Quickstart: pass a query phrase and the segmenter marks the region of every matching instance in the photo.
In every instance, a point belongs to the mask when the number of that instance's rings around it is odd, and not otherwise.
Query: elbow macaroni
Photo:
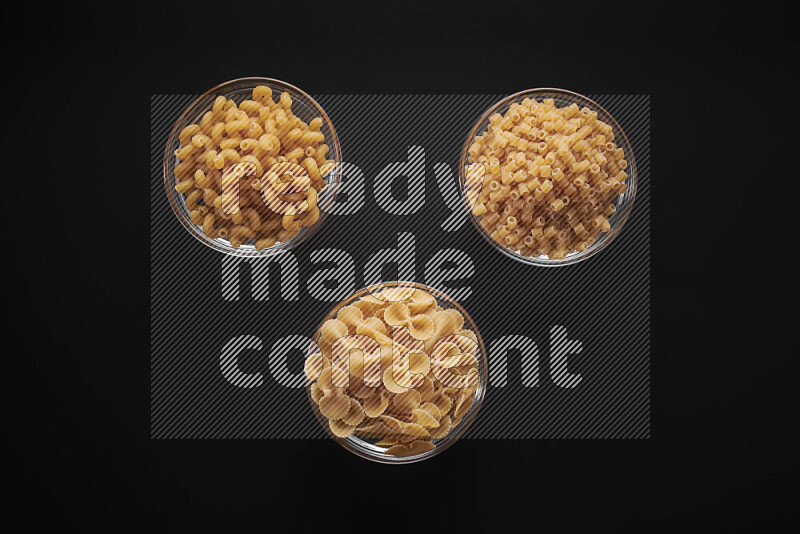
[[[464,327],[464,318],[458,310],[441,308],[432,294],[420,289],[398,287],[386,289],[376,295],[368,294],[350,305],[340,308],[336,316],[322,324],[316,338],[319,351],[308,355],[303,371],[310,382],[310,395],[335,436],[343,438],[353,435],[374,441],[387,454],[398,456],[415,455],[437,447],[433,440],[442,438],[458,425],[474,404],[480,380],[480,373],[477,335]]]
[[[610,231],[611,227],[608,217],[614,213],[616,200],[626,190],[627,166],[624,151],[613,143],[614,136],[611,126],[597,119],[597,113],[587,108],[580,109],[575,103],[559,109],[551,98],[540,102],[526,97],[521,103],[514,103],[504,115],[496,113],[490,117],[487,130],[475,138],[467,151],[469,164],[465,172],[465,193],[473,214],[487,233],[502,246],[525,256],[547,256],[551,259],[563,259],[570,253],[584,251],[595,242],[600,233]]]
[[[178,135],[181,146],[174,153],[179,162],[175,167],[176,191],[183,195],[192,220],[209,238],[227,238],[233,248],[249,243],[262,250],[293,238],[305,227],[315,224],[320,218],[318,196],[328,185],[324,177],[333,169],[333,162],[325,159],[329,149],[321,130],[323,119],[315,116],[307,125],[291,111],[292,99],[288,93],[282,93],[276,103],[270,87],[258,86],[252,90],[252,99],[237,102],[219,95],[209,111],[199,121],[184,128]],[[267,170],[274,179],[261,179]]]

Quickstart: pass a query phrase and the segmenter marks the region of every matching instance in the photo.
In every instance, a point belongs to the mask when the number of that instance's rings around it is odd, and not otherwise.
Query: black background
[[[476,7],[422,3],[328,5],[321,3],[236,3],[166,7],[25,4],[19,12],[4,8],[4,124],[2,128],[4,260],[6,367],[4,504],[32,530],[71,524],[88,531],[198,530],[245,527],[310,530],[333,524],[362,529],[462,528],[497,532],[511,526],[557,530],[731,530],[756,528],[797,515],[796,403],[788,367],[793,352],[776,344],[788,335],[795,353],[797,336],[784,319],[769,319],[774,297],[797,286],[776,274],[786,262],[793,233],[779,218],[792,210],[780,184],[796,175],[795,166],[781,164],[796,155],[778,134],[796,122],[791,96],[798,49],[785,3],[593,3],[495,2]],[[194,93],[226,80],[251,74],[289,80],[310,93],[508,93],[535,86],[565,87],[581,93],[652,93],[653,217],[652,439],[645,441],[465,441],[435,460],[398,469],[367,463],[324,441],[149,441],[148,275],[148,107],[151,94]],[[777,216],[758,216],[769,198],[780,207]],[[394,515],[387,518],[384,488],[392,490]]]

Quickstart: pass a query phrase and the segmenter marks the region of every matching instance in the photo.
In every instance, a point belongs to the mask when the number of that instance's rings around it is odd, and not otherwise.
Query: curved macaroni
[[[303,227],[312,226],[319,220],[318,194],[328,186],[325,177],[334,166],[324,159],[329,150],[322,131],[323,119],[316,117],[306,124],[292,113],[292,99],[288,93],[282,93],[276,103],[270,87],[258,86],[252,90],[252,98],[238,102],[219,95],[214,101],[210,110],[202,115],[197,124],[189,124],[177,135],[181,146],[173,153],[180,163],[175,166],[176,191],[184,196],[191,220],[210,238],[228,239],[234,249],[249,242],[258,250],[264,250],[298,235]],[[221,211],[212,219],[208,219],[198,208]],[[281,219],[281,225],[263,223]],[[246,164],[247,173],[241,173],[241,164]],[[237,225],[247,228],[233,231]],[[289,173],[294,179],[283,179]]]

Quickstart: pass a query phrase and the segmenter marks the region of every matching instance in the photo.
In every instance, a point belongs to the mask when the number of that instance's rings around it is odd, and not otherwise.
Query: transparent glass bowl
[[[351,304],[364,296],[385,288],[400,287],[412,287],[426,291],[435,297],[438,305],[445,309],[456,309],[464,316],[464,329],[472,330],[476,335],[479,355],[477,354],[479,364],[478,368],[480,380],[476,390],[473,405],[457,425],[445,437],[430,440],[437,447],[414,456],[396,456],[384,453],[384,449],[373,444],[377,440],[359,437],[353,434],[345,438],[337,437],[331,432],[327,418],[321,413],[317,404],[311,396],[310,383],[307,388],[308,399],[319,421],[330,437],[351,452],[359,456],[376,462],[388,464],[404,464],[416,462],[430,458],[444,451],[454,443],[464,434],[475,418],[484,397],[487,386],[488,371],[486,351],[479,331],[475,323],[465,310],[454,300],[441,291],[416,282],[389,282],[362,289],[336,305],[320,323],[315,333],[315,341],[319,340],[318,335],[323,322],[336,317],[340,309]]]
[[[459,191],[470,213],[470,218],[474,226],[482,236],[490,242],[492,246],[507,256],[521,262],[541,266],[560,266],[574,264],[590,257],[607,247],[622,229],[630,214],[635,199],[638,175],[635,159],[632,148],[627,137],[615,119],[601,106],[587,97],[567,90],[550,88],[538,88],[527,90],[513,94],[496,103],[483,113],[469,133],[463,147],[459,164]],[[528,257],[509,249],[492,239],[490,235],[479,223],[481,217],[472,215],[466,193],[465,181],[469,155],[468,150],[476,136],[487,130],[490,116],[496,113],[504,114],[515,103],[521,103],[526,97],[540,101],[551,97],[555,102],[555,106],[561,108],[575,103],[581,108],[585,107],[597,112],[597,119],[611,125],[615,136],[614,143],[624,151],[628,166],[625,171],[629,176],[626,181],[627,190],[618,196],[616,203],[616,212],[608,219],[612,229],[608,232],[601,232],[594,243],[583,252],[572,252],[562,259],[551,259],[546,256]]]
[[[284,251],[294,247],[317,231],[323,223],[328,209],[334,200],[341,180],[341,149],[338,138],[330,118],[315,100],[302,90],[288,83],[268,78],[251,77],[232,80],[210,89],[198,97],[178,118],[170,134],[165,148],[163,165],[165,190],[172,208],[178,219],[191,235],[213,249],[227,254],[250,257],[264,257]],[[252,90],[259,85],[270,87],[273,92],[273,99],[277,100],[282,92],[287,92],[292,98],[292,112],[306,123],[318,116],[324,121],[320,130],[325,136],[325,142],[329,147],[327,159],[334,161],[334,168],[324,177],[329,185],[319,197],[320,218],[315,224],[303,228],[299,234],[293,238],[262,250],[256,250],[252,239],[237,248],[232,247],[227,239],[206,237],[200,226],[194,224],[190,218],[184,195],[175,190],[175,186],[178,181],[174,174],[175,167],[179,162],[174,153],[181,146],[178,136],[186,126],[198,123],[204,113],[210,110],[215,99],[220,96],[232,99],[238,104],[244,100],[252,98]]]

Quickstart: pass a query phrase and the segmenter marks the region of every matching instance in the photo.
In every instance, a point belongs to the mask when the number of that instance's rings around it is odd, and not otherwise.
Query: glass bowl
[[[315,100],[302,90],[288,83],[269,78],[249,77],[229,81],[210,89],[198,97],[180,116],[172,129],[165,147],[163,164],[165,190],[172,208],[178,219],[191,235],[213,249],[227,254],[250,257],[262,257],[272,255],[292,248],[315,233],[323,223],[328,209],[334,201],[341,179],[341,149],[338,138],[330,118]],[[324,177],[329,186],[319,196],[318,203],[320,216],[316,223],[302,229],[298,235],[284,242],[277,242],[273,246],[257,251],[252,238],[236,249],[225,238],[210,238],[202,231],[202,227],[192,222],[185,200],[184,195],[174,189],[178,181],[173,170],[179,162],[174,151],[180,147],[179,133],[188,125],[198,123],[205,112],[211,110],[214,101],[219,95],[234,100],[238,105],[242,100],[252,99],[252,89],[261,85],[269,87],[273,93],[273,100],[277,100],[281,93],[286,92],[292,97],[291,111],[306,123],[318,116],[322,119],[321,131],[325,136],[324,143],[328,145],[329,151],[326,158],[334,162],[333,169]]]
[[[307,394],[310,403],[320,423],[328,434],[344,448],[361,457],[384,464],[404,464],[422,461],[441,453],[457,441],[464,434],[475,418],[484,397],[487,386],[488,369],[486,351],[478,328],[466,311],[455,301],[440,290],[414,282],[389,282],[361,289],[336,305],[325,317],[316,330],[314,339],[317,343],[320,338],[320,329],[323,323],[337,316],[340,309],[353,303],[362,297],[389,288],[413,288],[429,292],[435,299],[437,304],[446,310],[456,309],[464,318],[463,328],[472,330],[476,337],[479,380],[471,408],[451,430],[444,437],[430,440],[436,447],[418,454],[409,456],[397,456],[386,453],[384,448],[375,445],[376,439],[365,438],[352,434],[346,438],[337,437],[331,430],[327,418],[321,413],[317,404],[312,397],[311,388],[313,381],[308,381]]]
[[[635,199],[638,174],[634,155],[627,137],[615,119],[601,106],[587,97],[567,90],[551,88],[538,88],[518,92],[503,99],[492,106],[483,113],[469,133],[463,147],[459,164],[459,192],[470,213],[469,217],[477,231],[498,250],[507,256],[524,263],[541,266],[560,266],[574,264],[590,257],[607,247],[622,229],[630,214]],[[476,136],[487,130],[489,123],[489,117],[496,113],[504,114],[512,104],[520,103],[527,98],[535,99],[540,102],[544,99],[552,98],[555,102],[556,107],[560,108],[575,103],[581,108],[586,107],[597,113],[597,120],[605,122],[612,127],[615,144],[624,151],[628,166],[624,171],[629,175],[626,181],[627,187],[626,191],[618,195],[615,212],[609,218],[610,230],[599,234],[593,244],[583,251],[574,251],[562,259],[551,259],[546,256],[525,256],[514,250],[509,249],[492,239],[490,235],[479,223],[481,217],[473,215],[466,193],[466,169],[469,164],[468,151]]]

